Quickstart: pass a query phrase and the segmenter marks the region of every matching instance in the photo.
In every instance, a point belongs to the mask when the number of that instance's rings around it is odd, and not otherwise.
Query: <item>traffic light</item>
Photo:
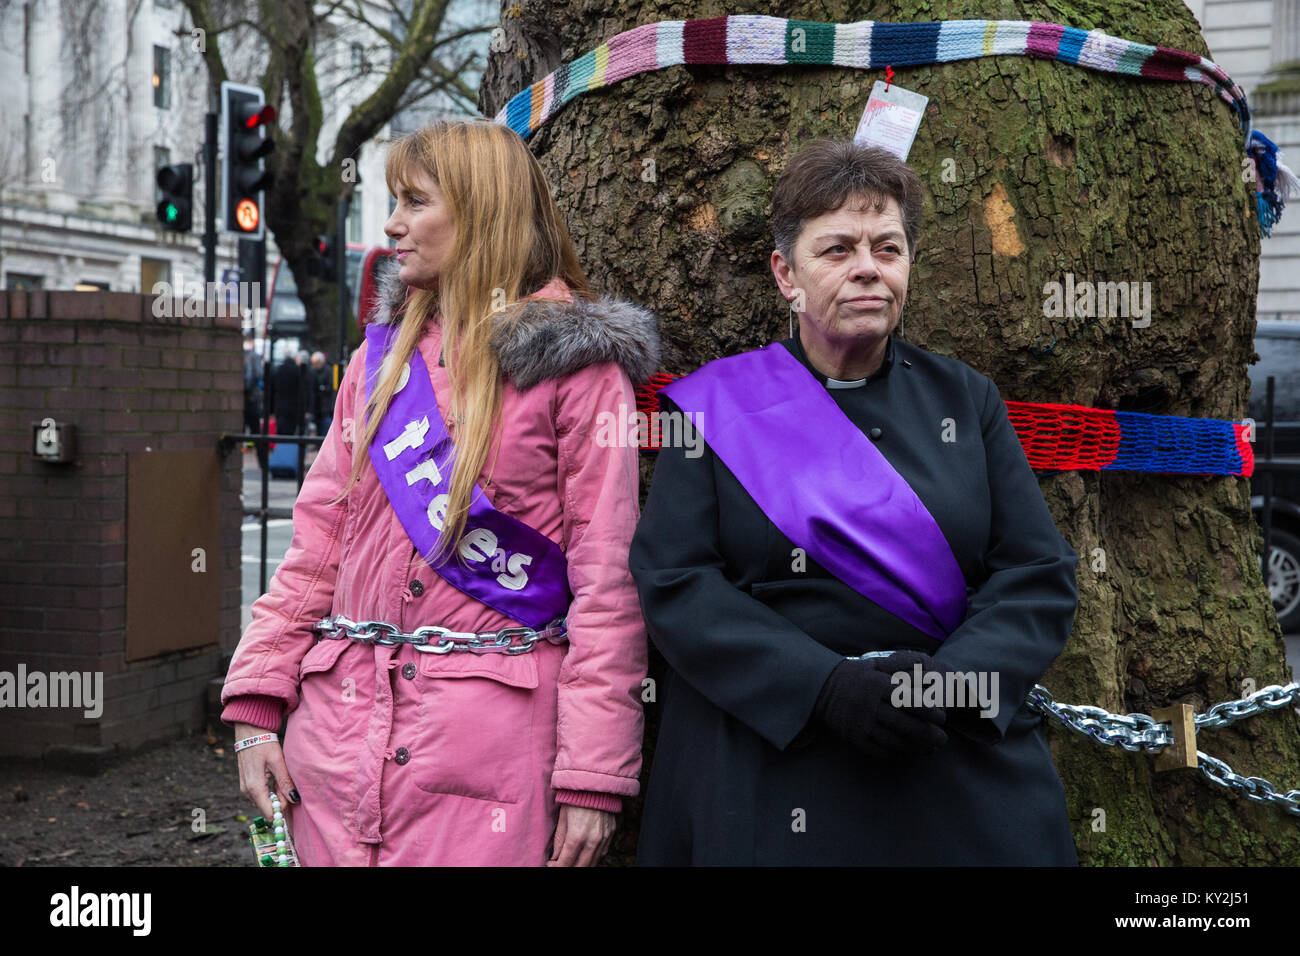
[[[336,254],[335,238],[331,235],[318,235],[315,240],[314,255],[309,264],[308,273],[322,280],[332,282],[337,280],[337,271],[335,266]]]
[[[157,219],[164,230],[178,232],[189,232],[192,227],[193,164],[183,163],[160,167],[156,175],[156,182],[163,195],[156,208]]]
[[[276,115],[275,107],[266,105],[260,88],[227,82],[222,83],[222,126],[225,131],[225,153],[222,165],[222,206],[225,231],[247,239],[262,239],[264,235],[263,215],[264,207],[264,191],[271,181],[271,175],[264,167],[264,157],[274,150],[274,141],[263,135],[262,126],[274,120]]]

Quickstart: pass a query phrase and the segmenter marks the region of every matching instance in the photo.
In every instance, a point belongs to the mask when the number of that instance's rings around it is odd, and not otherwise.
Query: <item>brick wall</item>
[[[221,675],[222,655],[238,642],[240,622],[241,455],[237,452],[221,459],[221,556],[209,555],[208,573],[220,574],[220,643],[133,662],[125,661],[127,453],[146,448],[169,450],[215,448],[221,431],[241,431],[243,391],[241,319],[237,316],[185,316],[179,302],[169,318],[155,318],[152,295],[40,291],[0,291],[0,671],[16,674],[19,661],[32,671],[103,671],[103,714],[89,720],[77,709],[0,707],[0,756],[48,757],[81,752],[98,756],[203,728],[206,682]],[[77,463],[70,465],[47,464],[31,457],[31,424],[48,415],[77,425]]]

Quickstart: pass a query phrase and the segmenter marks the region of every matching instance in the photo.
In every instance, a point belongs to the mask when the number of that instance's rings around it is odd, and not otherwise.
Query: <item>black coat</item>
[[[270,391],[271,406],[278,420],[278,424],[282,426],[290,420],[300,423],[303,417],[309,410],[310,390],[307,384],[307,375],[303,368],[293,358],[287,357],[275,369],[272,375],[272,387]]]
[[[319,427],[323,419],[333,419],[336,393],[333,387],[333,370],[331,366],[325,365],[318,369],[309,366],[310,382],[312,387],[311,406],[310,410]]]
[[[262,402],[264,365],[263,361],[254,349],[244,349],[244,395],[246,416],[253,417],[260,417],[262,413]]]
[[[941,644],[841,583],[809,558],[805,570],[793,570],[795,545],[772,524],[710,448],[692,459],[682,447],[662,450],[629,558],[650,635],[671,668],[659,699],[664,709],[644,810],[639,855],[642,864],[1077,864],[1061,782],[1051,760],[1040,717],[1022,705],[1026,694],[1064,647],[1077,609],[1076,553],[1058,532],[993,382],[963,363],[891,339],[883,366],[861,388],[829,390],[842,411],[862,430],[883,429],[876,446],[922,500],[943,532],[966,579],[969,607],[965,621]],[[813,712],[820,689],[842,656],[903,647],[922,650],[960,671],[998,671],[1000,710],[995,718],[949,714],[947,743],[933,755],[869,760],[822,725]],[[815,374],[796,338],[781,343]],[[956,441],[943,441],[945,420],[951,419]]]

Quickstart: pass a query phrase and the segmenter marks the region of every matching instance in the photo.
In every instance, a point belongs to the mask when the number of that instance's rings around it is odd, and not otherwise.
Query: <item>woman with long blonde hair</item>
[[[385,178],[398,203],[384,230],[395,241],[398,269],[388,275],[383,300],[343,378],[332,428],[295,502],[293,542],[235,651],[223,692],[223,720],[235,726],[242,791],[269,817],[268,785],[285,798],[289,830],[303,865],[593,865],[608,849],[622,798],[637,795],[642,725],[640,691],[646,668],[645,632],[626,557],[637,518],[637,449],[613,423],[635,408],[633,387],[658,366],[654,316],[636,306],[593,296],[539,166],[518,134],[494,122],[446,120],[408,135],[390,147]],[[274,737],[287,711],[284,751]]]

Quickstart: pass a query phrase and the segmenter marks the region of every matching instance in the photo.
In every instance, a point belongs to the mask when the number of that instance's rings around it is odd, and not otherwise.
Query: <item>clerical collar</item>
[[[879,368],[866,378],[848,382],[825,377],[809,360],[797,334],[781,342],[820,382],[830,389],[858,388],[888,374],[895,362],[896,352],[894,340],[892,335],[888,338],[886,353]]]
[[[866,384],[867,380],[866,378],[850,381],[839,380],[831,378],[826,378],[825,383],[828,388],[833,389],[845,389],[861,387]]]

